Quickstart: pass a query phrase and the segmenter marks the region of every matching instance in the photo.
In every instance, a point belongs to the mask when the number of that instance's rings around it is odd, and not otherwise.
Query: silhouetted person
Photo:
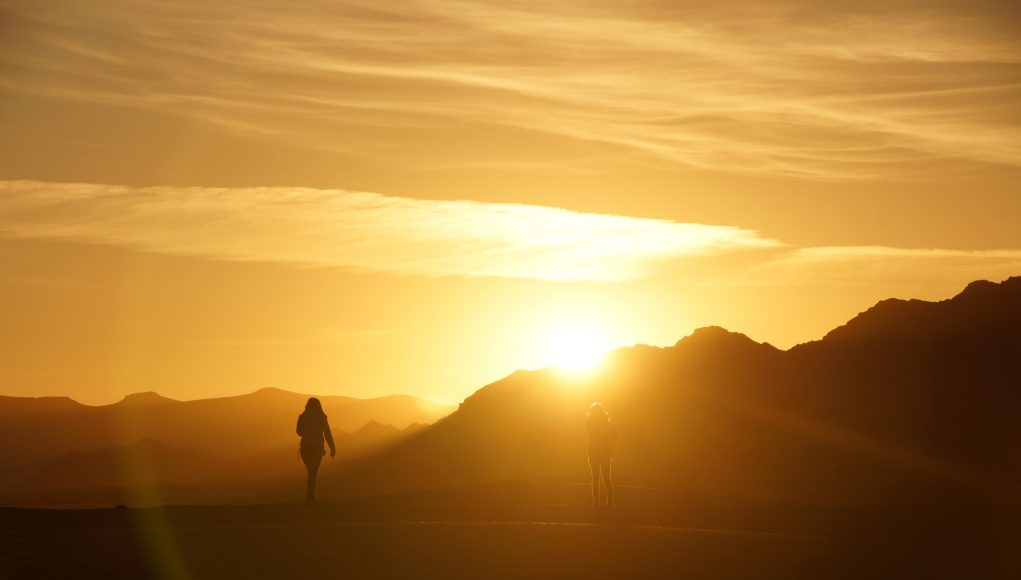
[[[612,424],[604,407],[599,403],[593,403],[590,407],[587,415],[586,426],[589,436],[588,452],[589,462],[592,478],[592,488],[593,506],[597,507],[601,504],[600,499],[600,477],[605,485],[607,507],[613,506],[613,487],[611,475],[613,442],[617,437],[617,430]]]
[[[336,452],[335,445],[327,418],[318,399],[313,397],[308,399],[304,412],[300,414],[297,421],[296,432],[301,437],[300,446],[300,455],[308,471],[306,503],[313,503],[314,499],[317,474],[323,457],[325,453],[324,440],[329,444],[331,457],[335,457]]]

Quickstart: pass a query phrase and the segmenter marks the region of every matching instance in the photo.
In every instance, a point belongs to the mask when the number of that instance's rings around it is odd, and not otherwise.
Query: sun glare
[[[566,371],[577,372],[591,370],[600,363],[608,349],[608,344],[601,336],[589,330],[581,328],[565,328],[553,333],[548,338],[546,351],[548,363]]]

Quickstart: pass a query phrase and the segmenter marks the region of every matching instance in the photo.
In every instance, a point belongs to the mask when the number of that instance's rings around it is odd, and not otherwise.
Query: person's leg
[[[307,452],[301,454],[308,473],[307,478],[306,503],[313,503],[315,496],[315,491],[317,475],[322,459],[322,455],[318,452]]]
[[[612,469],[612,459],[607,456],[600,464],[600,468],[606,492],[606,505],[611,508],[614,504],[614,492],[611,473]]]
[[[589,463],[592,480],[592,494],[593,506],[598,506],[600,502],[599,484],[600,478],[600,464],[590,456],[589,459]]]
[[[315,500],[315,491],[319,462],[314,461],[310,463],[308,473],[307,487],[306,502],[311,503]]]

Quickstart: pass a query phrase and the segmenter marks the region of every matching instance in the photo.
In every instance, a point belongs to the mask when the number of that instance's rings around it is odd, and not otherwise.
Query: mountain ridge
[[[591,401],[603,401],[620,429],[618,471],[638,481],[670,482],[709,493],[850,501],[908,500],[940,494],[956,497],[1021,497],[1021,426],[1016,425],[1021,405],[1021,276],[1001,282],[974,282],[954,297],[938,301],[884,300],[818,340],[784,350],[717,327],[701,328],[666,349],[639,345],[609,352],[601,372],[590,378],[567,377],[551,368],[516,372],[477,390],[450,416],[397,445],[329,477],[322,487],[340,494],[395,491],[419,487],[441,487],[533,478],[586,478],[583,416]]]
[[[961,292],[947,299],[936,301],[913,299],[906,300],[894,298],[882,300],[854,317],[846,323],[831,330],[819,341],[812,341],[803,344],[831,340],[856,340],[859,334],[871,334],[874,339],[877,334],[894,335],[911,330],[911,325],[925,316],[935,308],[949,308],[963,310],[980,306],[982,301],[1001,293],[1013,295],[1017,300],[1021,300],[1021,276],[1014,276],[997,283],[987,280],[979,280],[969,283]],[[964,316],[954,316],[951,322],[964,329],[974,324],[974,318],[970,319]],[[993,329],[997,327],[996,321],[992,320],[989,326]],[[1019,307],[1015,307],[1012,314],[1017,315]],[[896,325],[890,322],[890,318],[896,318]]]
[[[245,395],[181,401],[170,399],[150,391],[126,396],[123,400],[107,405],[85,405],[68,398],[34,398],[0,397],[0,466],[0,492],[15,490],[30,484],[33,474],[70,452],[83,452],[124,447],[140,440],[153,439],[175,449],[199,452],[228,460],[239,460],[266,455],[290,458],[292,454],[291,444],[282,452],[278,451],[294,437],[295,420],[304,407],[307,395],[278,389],[263,389]],[[371,420],[401,428],[418,423],[432,423],[452,411],[453,407],[406,395],[369,399],[325,396],[321,398],[337,436],[355,431]],[[388,432],[376,437],[381,442],[400,435]],[[354,438],[361,450],[361,438]],[[105,456],[115,456],[116,452],[108,451]]]
[[[155,391],[139,391],[126,394],[119,400],[107,403],[92,404],[79,401],[70,396],[58,395],[27,396],[9,395],[0,395],[0,411],[4,404],[10,404],[15,400],[42,404],[47,403],[62,403],[70,402],[82,407],[97,408],[143,403],[188,403],[269,395],[290,397],[297,396],[306,398],[310,397],[329,398],[334,400],[367,401],[410,399],[436,405],[446,405],[448,404],[421,397],[404,393],[393,393],[371,397],[356,397],[344,395],[328,395],[304,393],[275,387],[262,387],[250,392],[194,399],[176,399],[165,396]]]
[[[956,501],[1021,501],[1021,389],[1021,276],[1001,282],[975,282],[953,297],[936,302],[892,299],[881,301],[819,339],[784,350],[719,327],[702,327],[665,348],[640,344],[611,351],[597,374],[572,376],[553,368],[517,371],[474,392],[456,410],[421,427],[411,419],[400,432],[371,407],[395,402],[404,414],[412,397],[396,395],[377,399],[323,398],[340,444],[358,430],[367,442],[375,431],[395,437],[323,473],[320,485],[323,495],[363,495],[529,479],[586,481],[584,414],[591,401],[603,401],[621,433],[614,465],[619,478],[636,485],[677,486],[698,493],[799,502],[897,502],[952,498]],[[165,429],[178,424],[173,413],[204,408],[199,420],[210,425],[237,414],[238,405],[260,400],[264,413],[214,437],[170,441],[179,446],[216,444],[217,449],[200,448],[224,457],[254,436],[265,436],[265,461],[294,464],[294,448],[279,443],[293,432],[293,421],[305,396],[269,386],[246,395],[145,406],[146,422]],[[64,397],[42,402],[74,411],[105,413],[107,430],[130,405],[87,407]],[[0,441],[13,441],[10,431],[10,422],[0,422]],[[165,398],[149,393],[137,400],[161,401]],[[352,413],[348,405],[362,404],[363,411]]]
[[[146,437],[128,445],[105,447],[84,451],[71,451],[45,466],[33,477],[32,486],[36,490],[45,489],[103,488],[118,485],[136,485],[160,482],[180,482],[228,479],[232,471],[231,463],[220,458],[194,451],[176,448],[150,437]]]

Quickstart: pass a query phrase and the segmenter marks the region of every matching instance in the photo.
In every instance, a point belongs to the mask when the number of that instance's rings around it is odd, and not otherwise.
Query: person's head
[[[322,406],[320,400],[314,397],[312,397],[307,400],[305,407],[306,412],[318,413],[322,414],[323,412]]]
[[[589,408],[587,415],[592,418],[609,420],[608,414],[606,410],[602,404],[598,402],[594,402]]]

